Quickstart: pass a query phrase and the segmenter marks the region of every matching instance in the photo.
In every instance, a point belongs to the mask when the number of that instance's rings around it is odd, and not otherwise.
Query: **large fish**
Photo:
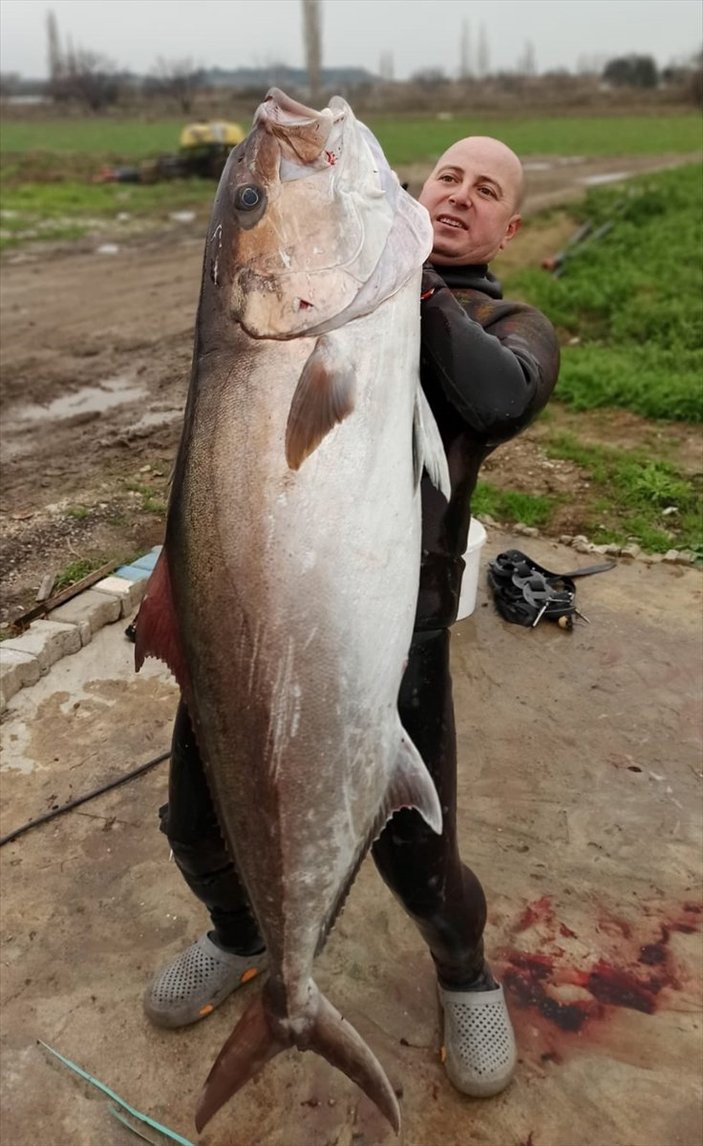
[[[167,660],[180,684],[191,715],[220,822],[248,893],[269,953],[270,977],[227,1040],[205,1084],[195,1120],[199,1130],[234,1092],[286,1046],[315,1050],[360,1085],[398,1130],[398,1103],[382,1068],[362,1038],[317,989],[311,969],[371,843],[398,807],[415,807],[438,832],[442,814],[432,779],[398,719],[397,699],[412,632],[420,568],[420,476],[423,465],[446,494],[449,479],[441,440],[419,385],[419,303],[421,266],[432,246],[427,214],[399,185],[374,137],[337,96],[321,113],[306,108],[273,89],[258,109],[250,135],[230,155],[216,195],[206,246],[191,382],[170,501],[164,549],[148,587],[137,627],[137,668],[148,654]]]

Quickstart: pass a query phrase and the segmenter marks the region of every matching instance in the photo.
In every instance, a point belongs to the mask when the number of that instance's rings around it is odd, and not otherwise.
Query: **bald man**
[[[449,631],[456,618],[471,514],[471,497],[482,461],[497,446],[526,426],[546,403],[556,381],[560,352],[550,323],[530,306],[502,301],[500,285],[486,265],[518,233],[523,185],[522,167],[514,153],[496,139],[473,137],[456,142],[441,158],[422,189],[420,200],[430,214],[434,236],[433,253],[423,272],[421,300],[421,380],[446,448],[452,487],[449,503],[424,476],[422,483],[423,527],[421,579],[415,630],[399,698],[400,718],[435,780],[444,816],[442,835],[435,835],[415,810],[398,811],[371,850],[379,872],[417,926],[435,963],[443,1022],[444,1060],[449,1079],[462,1093],[487,1097],[505,1088],[516,1066],[515,1042],[502,988],[494,979],[483,954],[486,899],[477,876],[459,860],[456,825],[457,758],[449,658]],[[244,891],[222,842],[185,707],[180,705],[173,739],[168,805],[161,809],[162,824],[183,877],[209,911],[213,928],[168,964],[154,979],[144,998],[146,1014],[157,1025],[175,1027],[199,1020],[265,966],[266,954]],[[463,764],[469,777],[473,761]]]

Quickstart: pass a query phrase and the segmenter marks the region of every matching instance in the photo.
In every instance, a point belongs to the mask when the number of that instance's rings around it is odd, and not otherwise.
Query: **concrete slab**
[[[47,620],[38,620],[33,622],[29,629],[20,636],[11,638],[3,643],[8,650],[27,654],[37,658],[42,672],[47,672],[51,665],[68,654],[77,652],[81,646],[80,634],[75,625]]]
[[[630,562],[578,584],[576,600],[591,622],[568,634],[545,622],[533,631],[506,624],[496,615],[481,578],[477,608],[453,633],[453,660],[460,755],[461,850],[485,883],[489,901],[488,950],[507,987],[520,1048],[519,1074],[507,1092],[491,1101],[468,1101],[452,1090],[441,1069],[433,973],[423,943],[366,862],[316,971],[320,986],[366,1038],[401,1091],[404,1146],[692,1146],[700,1140],[701,986],[701,572],[679,566]],[[2,1140],[13,1146],[110,1146],[134,1139],[108,1115],[107,1104],[37,1047],[40,1038],[83,1066],[136,1106],[196,1142],[192,1110],[214,1055],[258,985],[248,985],[203,1023],[182,1032],[157,1032],[142,1016],[139,998],[151,972],[204,930],[205,916],[180,879],[157,827],[157,807],[166,799],[166,763],[141,777],[35,830],[2,849]],[[11,700],[2,724],[2,832],[156,755],[167,747],[177,692],[166,672],[150,661],[144,675],[131,675],[132,647],[115,624]],[[389,1146],[398,1141],[357,1088],[315,1056],[289,1053],[275,1060],[219,1114],[199,1140],[206,1146]],[[531,538],[523,541],[492,531],[483,556],[518,547],[549,568],[572,568],[574,550]]]
[[[95,633],[105,625],[114,622],[120,617],[121,607],[120,600],[115,596],[92,589],[88,589],[72,600],[52,611],[51,618],[78,626],[83,644],[87,644]]]
[[[8,642],[3,642],[0,646],[0,712],[3,710],[8,700],[26,685],[31,685],[37,682],[41,674],[41,667],[37,657],[34,653],[20,651],[8,647]]]

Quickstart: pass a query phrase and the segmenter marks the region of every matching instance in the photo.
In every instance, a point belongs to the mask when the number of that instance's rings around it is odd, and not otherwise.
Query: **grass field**
[[[590,116],[518,118],[483,114],[442,120],[432,117],[368,117],[368,124],[377,135],[392,165],[432,161],[457,138],[470,134],[487,134],[499,137],[521,155],[590,155],[607,156],[697,152],[701,147],[700,118],[695,114],[607,117]],[[167,119],[150,122],[90,118],[39,122],[5,121],[0,138],[0,156],[42,152],[88,154],[126,162],[175,150],[184,119]]]
[[[573,207],[574,225],[588,221],[596,229],[607,223],[609,231],[573,247],[558,278],[539,269],[523,269],[503,280],[507,293],[520,295],[547,313],[562,335],[563,349],[558,397],[580,409],[615,405],[655,419],[703,421],[703,180],[700,164],[632,179],[625,187],[591,190],[583,203]]]

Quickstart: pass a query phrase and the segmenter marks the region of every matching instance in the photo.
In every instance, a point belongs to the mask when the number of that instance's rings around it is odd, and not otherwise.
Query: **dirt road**
[[[167,481],[177,442],[189,371],[206,216],[204,210],[191,222],[123,235],[121,222],[89,239],[41,251],[35,248],[11,254],[3,261],[1,306],[2,488],[0,583],[3,622],[31,604],[42,576],[83,558],[128,559],[161,540]],[[619,160],[532,159],[528,165],[529,193],[525,213],[582,195],[588,185],[683,161],[681,156]],[[513,473],[533,471],[549,481],[538,446],[525,436],[519,442],[520,466],[506,449],[493,458],[491,480],[499,482],[503,466],[507,485]],[[399,173],[417,191],[426,171],[415,167]],[[568,237],[563,224],[541,242],[556,245]],[[555,248],[529,249],[535,262]],[[570,479],[568,468],[560,473],[561,490]]]

